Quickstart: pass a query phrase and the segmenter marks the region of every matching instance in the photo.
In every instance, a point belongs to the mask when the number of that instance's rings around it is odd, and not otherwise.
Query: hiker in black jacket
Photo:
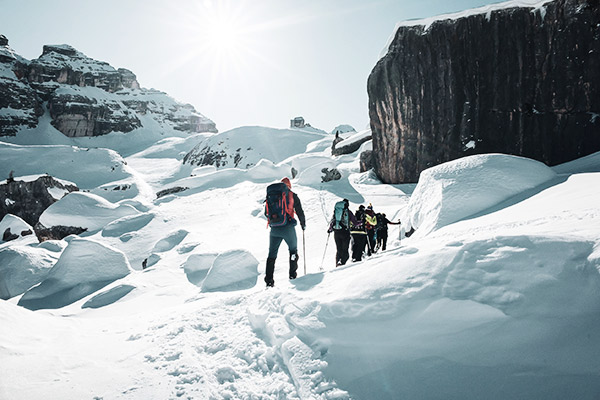
[[[400,221],[394,222],[387,219],[385,213],[382,213],[380,218],[378,217],[377,243],[377,248],[381,248],[384,252],[386,250],[386,246],[388,237],[388,224],[399,225],[402,223]]]
[[[364,214],[365,207],[362,205],[360,205],[359,209],[355,212],[356,224],[351,223],[350,231],[353,242],[352,249],[352,261],[361,261],[364,250],[367,243],[367,233],[365,227],[365,212]]]
[[[305,217],[299,197],[295,193],[291,191],[291,181],[286,177],[281,180],[289,189],[289,199],[287,199],[287,206],[285,212],[287,216],[285,225],[279,226],[271,226],[269,241],[269,252],[267,260],[265,281],[267,286],[274,286],[274,281],[273,277],[276,259],[280,245],[283,240],[287,243],[289,250],[289,279],[295,279],[297,275],[298,262],[297,237],[295,227],[297,223],[293,213],[297,214],[302,230],[305,230],[306,224]]]
[[[349,209],[349,202],[346,198],[335,204],[334,212],[328,228],[328,233],[334,232],[334,239],[336,243],[336,267],[345,264],[349,257],[349,250],[348,252],[351,237],[350,234],[350,226],[359,224],[354,215]]]

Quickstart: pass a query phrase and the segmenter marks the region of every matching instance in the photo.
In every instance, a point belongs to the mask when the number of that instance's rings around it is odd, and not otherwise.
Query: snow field
[[[174,167],[175,148],[149,154],[170,157],[146,159],[140,153],[126,160],[142,169],[131,173],[156,191],[186,182],[191,189],[156,200],[152,192],[119,202],[136,208],[136,213],[110,219],[84,239],[71,239],[52,272],[62,279],[32,288],[54,288],[68,305],[61,308],[33,312],[14,306],[19,297],[0,303],[0,336],[9,338],[1,348],[0,386],[11,399],[37,398],[43,393],[66,399],[210,398],[319,399],[425,398],[486,399],[527,398],[561,399],[568,398],[595,399],[600,391],[597,375],[600,346],[595,334],[600,327],[596,317],[600,307],[600,254],[597,233],[600,227],[598,174],[590,173],[559,176],[526,160],[497,155],[486,159],[465,160],[415,185],[381,185],[371,173],[358,173],[357,153],[333,159],[328,154],[332,138],[306,146],[310,151],[274,163],[265,159],[250,169],[195,168],[197,176],[181,179],[184,169]],[[425,195],[421,206],[437,229],[397,241],[397,227],[390,227],[389,249],[360,262],[334,268],[335,242],[325,233],[334,203],[348,197],[352,210],[369,203],[395,221],[408,210],[410,193],[432,193],[441,186],[440,205]],[[265,290],[263,280],[269,233],[262,211],[266,185],[290,174],[293,165],[300,174],[291,182],[308,218],[305,233],[297,227],[300,277],[288,281],[287,246],[282,243],[275,268],[275,288]],[[107,263],[88,254],[104,254],[115,266],[127,261],[138,271],[146,258],[148,269],[131,273],[81,297],[69,296],[83,264],[100,272]],[[317,169],[321,164],[340,169],[342,180],[322,183]],[[99,215],[101,200],[87,204],[78,215]],[[488,190],[490,176],[498,181],[498,192]],[[480,192],[493,192],[484,202],[477,199]],[[88,256],[68,254],[79,246]],[[42,248],[62,248],[51,242]],[[44,385],[31,385],[31,376]],[[73,270],[67,275],[61,261]],[[577,171],[577,164],[568,166],[571,173]],[[240,285],[246,278],[256,284]]]

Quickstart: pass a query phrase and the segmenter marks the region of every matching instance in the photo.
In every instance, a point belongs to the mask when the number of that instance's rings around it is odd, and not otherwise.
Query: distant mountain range
[[[9,47],[7,38],[0,34],[0,137],[17,136],[21,131],[38,127],[46,122],[67,137],[93,137],[115,132],[127,133],[141,128],[151,129],[162,134],[178,133],[218,132],[215,123],[197,111],[192,105],[180,103],[163,92],[153,89],[141,88],[134,73],[124,68],[116,69],[107,63],[90,58],[68,45],[45,45],[41,57],[30,61],[22,57]]]

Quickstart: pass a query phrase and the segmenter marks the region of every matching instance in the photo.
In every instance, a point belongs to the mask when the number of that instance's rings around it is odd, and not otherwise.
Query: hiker
[[[375,245],[376,245],[375,236],[375,228],[377,224],[377,218],[374,212],[371,204],[370,203],[365,212],[365,226],[367,234],[368,241],[367,242],[368,256],[370,256],[376,252]]]
[[[302,230],[306,230],[305,217],[299,197],[295,193],[291,191],[291,181],[286,177],[278,183],[272,184],[267,187],[267,195],[265,209],[265,214],[270,228],[269,251],[266,266],[266,272],[265,281],[268,288],[274,286],[274,281],[273,277],[276,259],[280,245],[283,239],[287,243],[289,251],[289,279],[295,279],[297,275],[298,262],[297,239],[295,228],[297,222],[294,216],[294,212],[297,214]]]
[[[364,207],[362,204],[355,213],[356,224],[350,222],[350,232],[352,239],[353,243],[352,248],[352,261],[361,261],[367,241],[367,234],[365,230],[364,219]]]
[[[350,231],[351,225],[359,225],[353,213],[349,209],[349,200],[344,199],[336,203],[334,207],[334,212],[327,232],[329,233],[334,232],[334,239],[336,243],[336,267],[345,264],[349,257],[349,247],[351,236]]]
[[[377,214],[377,233],[376,231],[377,239],[377,248],[381,248],[383,252],[386,250],[386,246],[388,237],[388,224],[397,225],[401,224],[400,220],[397,222],[393,222],[387,219],[385,213],[380,213],[382,214]]]

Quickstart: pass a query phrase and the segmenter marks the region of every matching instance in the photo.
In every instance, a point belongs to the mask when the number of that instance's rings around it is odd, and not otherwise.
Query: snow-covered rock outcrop
[[[19,304],[32,310],[46,308],[59,308],[72,303],[96,291],[114,281],[128,275],[132,270],[124,253],[116,249],[90,239],[74,238],[69,243],[54,266],[40,285],[34,287],[27,291],[19,300]]]
[[[77,186],[70,182],[57,179],[47,175],[37,176],[34,175],[9,179],[0,183],[0,219],[8,214],[13,214],[21,218],[34,227],[37,223],[41,214],[51,205],[62,198],[65,194],[79,190]]]
[[[279,129],[263,127],[240,127],[207,138],[192,149],[184,158],[184,164],[188,164],[200,166],[207,165],[213,165],[218,168],[238,168],[247,169],[255,165],[262,159],[267,159],[276,164],[291,156],[305,152],[308,144],[324,137],[326,134],[315,130],[303,129]]]
[[[534,188],[556,177],[552,169],[537,161],[519,157],[499,154],[489,154],[466,157],[449,162],[424,170],[412,195],[403,222],[407,229],[414,228],[420,235],[424,235],[444,226],[483,211],[529,189]]]

